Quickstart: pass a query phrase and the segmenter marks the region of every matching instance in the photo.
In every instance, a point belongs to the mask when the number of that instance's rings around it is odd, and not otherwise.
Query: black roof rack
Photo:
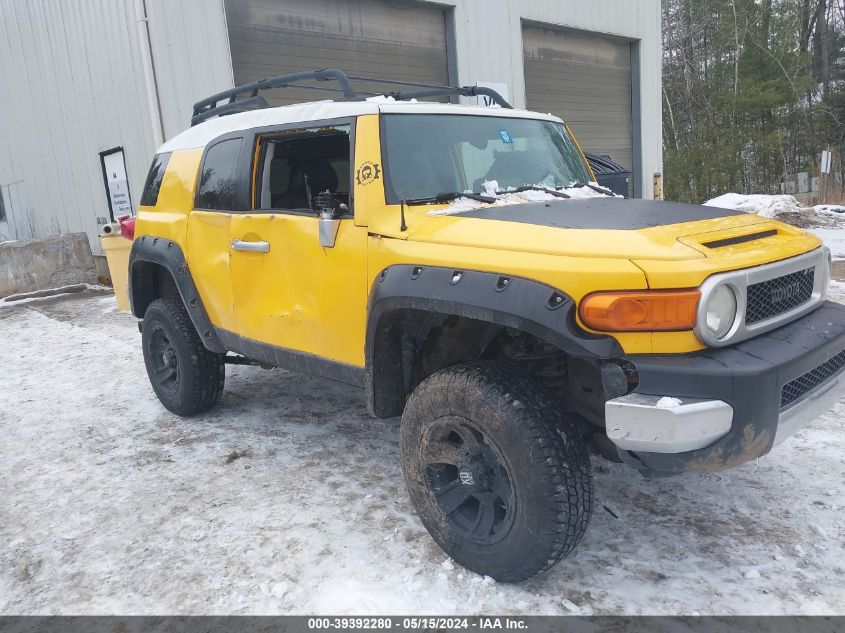
[[[269,102],[258,93],[267,89],[293,87],[336,92],[342,92],[344,100],[362,100],[368,96],[384,95],[399,100],[443,96],[486,96],[502,107],[512,109],[511,105],[495,90],[486,87],[470,86],[464,87],[435,85],[431,84],[348,75],[339,69],[323,69],[287,74],[263,79],[218,93],[195,103],[191,122],[192,126],[215,116],[221,116],[251,109],[269,107]],[[357,91],[352,86],[351,81],[383,84],[411,88],[407,91],[388,92]],[[303,85],[298,82],[309,80],[324,81],[337,81],[338,87]]]

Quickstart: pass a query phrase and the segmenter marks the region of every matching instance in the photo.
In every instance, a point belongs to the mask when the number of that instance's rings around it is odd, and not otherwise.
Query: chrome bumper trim
[[[672,398],[631,393],[605,402],[606,434],[615,445],[624,450],[658,453],[679,453],[706,447],[724,436],[730,431],[733,417],[733,407],[720,400],[707,400],[688,398]]]

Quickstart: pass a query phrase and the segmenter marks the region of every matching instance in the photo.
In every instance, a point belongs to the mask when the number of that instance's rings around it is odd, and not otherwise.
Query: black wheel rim
[[[170,394],[174,393],[179,389],[180,376],[178,359],[176,350],[162,326],[155,325],[151,331],[149,337],[149,353],[153,379],[159,388]]]
[[[516,500],[508,467],[500,452],[485,433],[470,421],[463,418],[449,417],[436,422],[423,439],[421,456],[425,482],[432,497],[452,530],[478,544],[490,545],[499,541],[507,534],[513,524]]]

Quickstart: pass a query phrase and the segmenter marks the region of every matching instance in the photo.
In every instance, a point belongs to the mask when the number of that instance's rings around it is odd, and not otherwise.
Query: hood
[[[408,208],[409,231],[402,235],[390,229],[384,233],[414,241],[503,250],[583,257],[622,258],[633,260],[691,260],[732,258],[733,266],[737,266],[737,257],[746,251],[759,258],[759,252],[778,240],[782,242],[807,235],[798,229],[771,219],[738,211],[680,203],[604,197],[491,205],[443,216],[443,207],[422,206]],[[796,254],[814,246],[795,244]]]

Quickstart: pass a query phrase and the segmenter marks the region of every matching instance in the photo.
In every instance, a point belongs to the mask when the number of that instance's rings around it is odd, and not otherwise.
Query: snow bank
[[[729,209],[733,209],[766,217],[772,218],[781,213],[806,211],[807,207],[801,203],[794,197],[790,195],[768,195],[758,194],[746,195],[735,193],[727,193],[703,203],[707,206]]]
[[[771,218],[777,218],[782,214],[797,214],[780,219],[805,229],[819,237],[831,249],[834,260],[845,259],[845,205],[819,205],[808,207],[799,202],[795,197],[788,195],[746,195],[734,193],[727,193],[704,203],[708,206],[737,210]]]
[[[775,217],[779,214],[791,212],[804,213],[813,212],[832,215],[840,217],[845,216],[845,205],[825,204],[808,207],[797,200],[793,195],[766,195],[760,194],[746,195],[735,193],[727,193],[703,203],[708,206],[730,209],[734,209],[767,217]]]
[[[845,214],[845,206],[841,205],[817,205],[812,208],[817,212],[822,213],[828,213],[836,215],[840,215]]]
[[[464,197],[458,198],[446,208],[430,211],[428,215],[434,216],[455,214],[490,206],[500,206],[542,201],[562,200],[558,196],[539,190],[530,190],[519,192],[496,193],[500,188],[498,182],[494,180],[485,182],[481,194],[497,199],[494,203],[488,203]],[[585,186],[564,188],[556,190],[568,195],[573,199],[580,199],[600,197],[623,197],[612,194],[604,194]],[[590,185],[600,187],[597,183],[591,181]],[[540,189],[546,185],[537,184]],[[508,190],[514,190],[511,186]]]

